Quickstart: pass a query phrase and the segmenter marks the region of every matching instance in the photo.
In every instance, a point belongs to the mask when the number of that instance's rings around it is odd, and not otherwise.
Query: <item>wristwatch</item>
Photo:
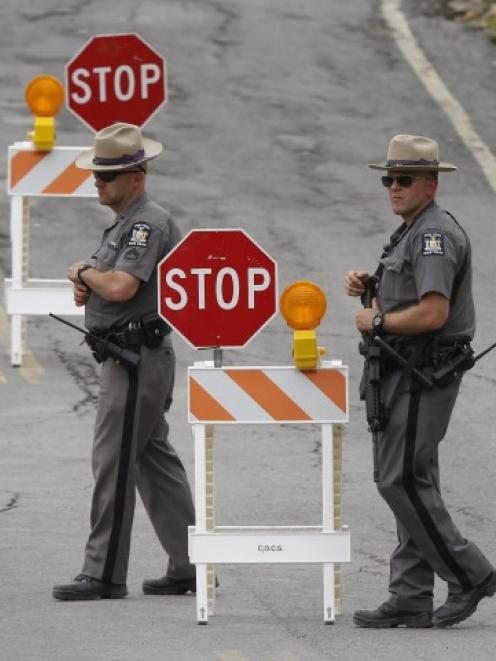
[[[78,267],[77,272],[78,280],[81,282],[86,285],[86,284],[83,279],[82,281],[81,274],[86,270],[91,268],[95,268],[92,265],[88,264],[83,264]]]
[[[381,313],[376,313],[372,319],[372,326],[374,331],[379,335],[382,331],[384,326],[385,320],[385,314]]]

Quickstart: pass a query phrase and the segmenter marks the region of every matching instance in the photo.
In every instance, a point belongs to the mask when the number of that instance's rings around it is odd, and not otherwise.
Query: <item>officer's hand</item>
[[[90,289],[84,285],[79,283],[74,283],[73,290],[74,299],[75,305],[79,307],[85,305],[89,297],[90,293]]]
[[[360,271],[348,271],[345,276],[344,288],[347,295],[352,296],[361,296],[364,290],[364,284],[368,280],[369,276],[368,272]]]
[[[361,332],[368,332],[373,330],[372,321],[373,317],[378,313],[381,312],[376,298],[372,298],[372,307],[359,310],[356,316],[356,325],[357,329]]]
[[[74,283],[79,283],[78,272],[78,268],[82,265],[88,263],[83,260],[80,260],[71,265],[68,269],[67,274],[68,279]]]
[[[361,332],[368,332],[373,330],[372,322],[373,316],[377,313],[377,309],[371,308],[363,308],[358,311],[355,318],[356,324],[357,329]]]

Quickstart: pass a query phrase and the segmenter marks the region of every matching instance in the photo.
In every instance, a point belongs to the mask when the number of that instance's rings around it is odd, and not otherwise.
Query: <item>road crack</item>
[[[98,399],[98,386],[99,380],[96,365],[91,358],[82,356],[71,352],[67,352],[60,348],[60,344],[57,342],[53,350],[63,365],[83,394],[83,398],[75,403],[72,408],[75,413],[80,412],[87,407],[96,407]]]
[[[0,507],[0,513],[3,512],[9,511],[17,507],[20,497],[20,493],[18,492],[14,492],[11,497],[9,501],[7,502],[5,506]]]

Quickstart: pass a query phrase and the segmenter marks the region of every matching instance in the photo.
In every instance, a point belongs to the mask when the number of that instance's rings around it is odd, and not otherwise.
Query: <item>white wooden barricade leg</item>
[[[322,425],[322,466],[323,494],[322,498],[323,506],[323,532],[332,532],[341,529],[341,491],[342,469],[342,425]],[[341,571],[339,563],[325,563],[323,567],[324,579],[324,621],[328,624],[334,624],[335,616],[341,614]]]
[[[215,515],[214,492],[214,429],[212,425],[207,425],[205,436],[205,461],[206,479],[205,483],[206,499],[206,531],[213,531],[215,528]],[[215,611],[215,585],[216,579],[214,566],[210,564],[207,567],[207,615],[213,615]]]
[[[195,449],[195,508],[196,512],[195,529],[198,533],[207,533],[207,455],[206,432],[206,425],[194,425],[193,430]],[[207,564],[203,563],[196,563],[196,594],[197,622],[205,625],[208,621],[208,597]]]
[[[24,211],[25,205],[24,200],[27,199],[20,196],[12,196],[11,201],[10,228],[11,242],[12,268],[12,285],[14,288],[21,289],[25,283],[27,275],[25,272],[24,253],[25,216]],[[22,364],[23,344],[23,317],[19,314],[13,314],[11,317],[11,365],[18,366]]]
[[[322,495],[323,525],[322,530],[329,533],[335,531],[334,508],[334,466],[333,425],[329,424],[323,424],[321,433],[322,443],[322,481],[323,491]],[[324,594],[324,623],[333,624],[335,620],[336,611],[335,604],[335,582],[334,563],[324,563],[323,568]]]
[[[305,373],[290,367],[238,368],[215,368],[210,364],[197,364],[189,370],[189,420],[192,424],[195,447],[195,489],[196,525],[189,528],[189,555],[197,570],[197,622],[205,625],[215,609],[215,564],[230,563],[320,563],[323,567],[323,593],[324,623],[332,624],[341,610],[341,592],[340,563],[350,561],[350,534],[346,527],[341,527],[341,422],[348,422],[348,389],[347,370],[340,361],[329,361],[320,369]],[[216,526],[214,518],[214,442],[213,425],[265,422],[269,424],[294,423],[301,419],[305,423],[320,423],[322,448],[322,526]],[[254,392],[249,384],[261,376],[280,389],[293,403],[301,406],[299,413],[288,403],[292,417],[282,420],[270,417],[271,400],[261,401],[265,395],[258,390]]]
[[[214,473],[213,446],[214,442],[212,425],[195,425],[193,429],[195,448],[195,489],[196,531],[201,532],[213,531],[215,527],[214,518],[214,498],[213,483]],[[215,571],[213,565],[201,563],[196,565],[197,611],[197,620],[199,624],[208,623],[208,615],[213,615],[215,611]]]
[[[334,530],[340,530],[342,526],[341,512],[342,492],[342,437],[343,427],[340,423],[333,426],[333,456],[334,478]],[[341,567],[340,563],[335,563],[334,568],[335,586],[334,590],[335,596],[335,615],[341,615],[342,611],[342,594],[341,571]]]

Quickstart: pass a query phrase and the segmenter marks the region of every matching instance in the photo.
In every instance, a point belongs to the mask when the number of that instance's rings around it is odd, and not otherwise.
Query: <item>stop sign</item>
[[[251,239],[243,230],[192,230],[158,265],[158,278],[159,314],[194,348],[218,347],[227,348],[243,347],[275,315],[277,308],[276,262]]]
[[[166,80],[165,59],[136,34],[97,35],[89,40],[66,66],[66,102],[69,109],[92,129],[97,131],[116,122],[125,122],[143,126],[166,101]]]

